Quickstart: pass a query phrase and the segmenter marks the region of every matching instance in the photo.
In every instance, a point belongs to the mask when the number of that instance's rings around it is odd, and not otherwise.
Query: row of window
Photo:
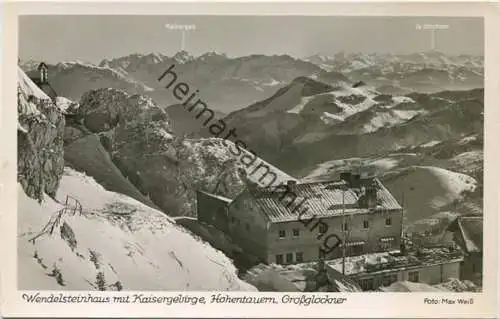
[[[319,234],[323,234],[327,232],[329,227],[325,224],[319,224],[318,230]],[[300,235],[300,230],[299,228],[295,228],[293,229],[292,230],[292,237],[299,237]],[[231,221],[233,225],[239,225],[241,221],[237,218],[233,217],[232,216]],[[286,230],[279,230],[278,235],[279,233],[279,238],[285,238],[286,236]],[[348,223],[344,223],[341,227],[342,231],[349,231],[349,225]],[[389,216],[385,221],[385,224],[388,226],[392,225],[392,220]],[[363,221],[363,228],[368,230],[369,226],[369,221],[364,220],[366,221]],[[245,229],[250,232],[250,225],[249,223],[245,223]]]
[[[231,223],[234,225],[239,226],[240,224],[240,220],[238,218],[232,217],[231,219]],[[245,223],[245,227],[246,231],[250,232],[251,228],[249,223]]]
[[[345,255],[348,256],[355,256],[362,255],[364,252],[364,243],[349,244],[349,242],[345,249]],[[328,258],[332,258],[332,255],[328,256],[322,248],[318,248],[318,257],[321,259]],[[343,245],[338,246],[341,248],[342,246]]]
[[[374,278],[366,278],[359,280],[358,283],[364,292],[365,291],[373,290],[376,288]],[[390,286],[390,285],[398,280],[398,275],[395,273],[391,274],[389,274],[385,275],[382,279],[382,286]],[[412,282],[419,282],[419,272],[417,271],[410,271],[408,274],[408,280]]]
[[[278,254],[276,256],[276,264],[284,264],[299,263],[304,261],[304,257],[303,252],[294,252],[296,253]],[[347,256],[355,256],[360,255],[364,253],[364,242],[355,243],[351,242],[346,245],[345,252]],[[394,237],[383,237],[384,241],[381,241],[380,244],[382,249],[391,249],[395,239]],[[328,257],[323,249],[320,246],[318,249],[318,257],[321,259]],[[418,271],[416,275],[411,271],[409,274],[409,280],[418,282]]]
[[[276,257],[276,263],[279,264],[285,264],[300,263],[304,261],[304,257],[303,252],[297,252],[293,253],[286,253],[285,256],[282,254],[278,254],[274,257]],[[295,254],[295,258],[294,260],[294,256]]]
[[[327,232],[329,227],[325,224],[319,224],[318,230],[319,234],[323,234]],[[298,237],[300,236],[300,232],[299,228],[295,228],[293,229],[292,230],[292,237]],[[286,236],[286,230],[279,230],[278,234],[280,239],[281,238],[285,238]],[[385,219],[385,225],[387,226],[391,226],[392,224],[392,219],[393,218],[389,217]],[[341,227],[342,231],[349,231],[349,225],[348,223],[344,223]],[[363,220],[363,228],[367,230],[370,226],[369,221],[365,220],[364,222]]]
[[[298,228],[294,228],[292,231],[292,237],[299,237],[300,235],[300,229]],[[285,238],[286,236],[286,231],[284,230],[279,230],[278,235],[279,233],[279,238]]]

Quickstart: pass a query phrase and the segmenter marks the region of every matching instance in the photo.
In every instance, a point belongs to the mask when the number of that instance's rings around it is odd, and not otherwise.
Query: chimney
[[[43,62],[41,62],[38,67],[38,69],[40,72],[40,79],[41,83],[47,83],[48,81],[48,69],[45,63]]]
[[[287,189],[292,192],[295,190],[295,186],[297,185],[297,181],[293,180],[288,180],[286,186],[287,184]]]
[[[350,187],[353,188],[360,188],[361,184],[361,178],[360,174],[356,174],[358,173],[351,175],[351,183]]]
[[[347,172],[341,172],[340,175],[340,179],[345,181],[349,186],[351,182],[351,172],[349,171],[345,171]]]
[[[366,200],[366,204],[368,208],[375,208],[377,205],[377,190],[376,188],[372,186],[368,186],[366,189],[366,194],[365,192]]]

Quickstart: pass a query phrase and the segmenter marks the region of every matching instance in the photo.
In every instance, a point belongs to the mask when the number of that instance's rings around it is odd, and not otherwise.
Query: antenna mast
[[[186,45],[186,33],[189,31],[196,30],[196,25],[192,24],[165,24],[165,28],[166,28],[171,31],[181,31],[181,43],[180,47],[181,51],[185,51]]]
[[[438,30],[442,30],[449,29],[450,25],[432,24],[416,24],[416,29],[419,30],[430,30],[431,35],[430,40],[431,45],[431,49],[433,52],[436,48],[436,31]]]

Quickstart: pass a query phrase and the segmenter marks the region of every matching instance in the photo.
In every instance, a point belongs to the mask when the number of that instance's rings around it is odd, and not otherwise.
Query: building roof
[[[268,265],[260,264],[252,268],[245,274],[244,279],[248,282],[255,286],[261,291],[279,291],[286,292],[303,291],[301,292],[317,291],[317,279],[318,271],[315,263],[303,263],[294,265],[280,265],[272,264]],[[333,269],[327,269],[326,273],[328,281],[320,288],[332,292],[359,292],[362,290],[354,280],[341,274],[337,271]]]
[[[415,251],[410,251],[406,254],[402,255],[398,252],[386,252],[374,253],[351,257],[347,257],[345,263],[345,275],[359,275],[383,272],[390,272],[398,270],[407,269],[420,268],[450,263],[463,261],[463,254],[459,249],[451,250],[447,248],[437,247],[435,248],[424,248],[418,253]],[[325,262],[328,267],[332,267],[338,271],[342,271],[342,258],[330,260]]]
[[[423,283],[418,283],[406,281],[398,281],[394,283],[387,287],[379,287],[380,292],[381,291],[388,292],[442,292],[446,290],[442,289],[439,289],[430,285]]]
[[[455,234],[459,236],[457,243],[464,251],[469,253],[474,252],[482,252],[483,248],[483,216],[460,216],[451,224],[449,229],[455,232]]]
[[[202,191],[198,190],[197,192],[202,194],[206,196],[223,202],[227,204],[231,203],[232,200],[223,196],[217,195]]]
[[[41,70],[43,68],[47,68],[47,65],[43,62],[42,62],[38,65],[37,70]]]
[[[318,218],[340,215],[344,212],[347,214],[368,213],[373,210],[385,209],[386,210],[394,210],[402,208],[392,195],[382,184],[378,179],[373,179],[377,197],[377,204],[374,209],[362,208],[358,204],[365,191],[364,187],[360,188],[348,188],[346,182],[341,180],[304,183],[298,183],[289,187],[287,196],[287,188],[282,185],[282,187],[275,187],[257,188],[250,191],[256,203],[271,222],[284,222],[297,220],[300,213],[307,209],[308,210],[301,215],[301,219],[305,219],[315,216]],[[292,193],[298,197],[292,202]]]

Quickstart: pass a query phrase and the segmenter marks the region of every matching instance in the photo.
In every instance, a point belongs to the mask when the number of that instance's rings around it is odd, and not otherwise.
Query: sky
[[[243,56],[251,54],[287,54],[299,58],[316,54],[331,55],[341,51],[350,52],[367,52],[413,53],[431,50],[431,35],[429,30],[417,30],[416,24],[430,24],[447,25],[449,29],[437,31],[435,37],[435,49],[450,54],[473,54],[482,55],[484,51],[484,31],[482,18],[454,17],[361,17],[265,16],[152,16],[82,15],[78,16],[58,15],[21,16],[19,20],[19,57],[24,60],[32,59],[52,63],[76,60],[98,63],[102,60],[124,56],[134,53],[158,53],[172,55],[181,50],[181,32],[165,28],[166,24],[178,24],[195,25],[197,29],[186,32],[185,49],[194,56],[213,51],[225,53],[229,56]]]

